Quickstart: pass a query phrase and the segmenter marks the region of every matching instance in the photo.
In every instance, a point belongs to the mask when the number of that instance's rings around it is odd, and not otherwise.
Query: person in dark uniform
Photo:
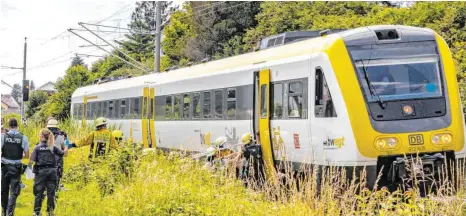
[[[47,129],[48,129],[53,133],[54,137],[54,145],[64,151],[67,151],[68,147],[65,144],[66,137],[66,133],[60,130],[58,125],[58,121],[52,117],[48,119],[47,125]],[[61,188],[65,188],[60,183],[60,181],[63,175],[64,162],[63,157],[60,157],[56,156],[56,157],[58,165],[57,175],[58,173],[57,188],[56,187],[57,191]]]
[[[242,171],[241,176],[244,180],[248,178],[253,179],[256,183],[261,184],[264,176],[264,171],[262,159],[262,153],[260,144],[259,133],[257,135],[257,143],[254,142],[251,133],[245,133],[241,138],[242,143],[244,144],[241,150],[240,154],[244,159],[244,163]]]
[[[44,197],[44,191],[47,190],[47,212],[52,215],[55,207],[55,195],[57,184],[57,170],[58,166],[56,156],[61,157],[63,156],[65,152],[61,150],[61,148],[54,146],[54,136],[52,132],[45,128],[40,131],[39,136],[40,143],[35,147],[31,156],[29,164],[29,167],[31,167],[34,161],[34,166],[33,171],[35,175],[33,191],[35,197],[34,206],[34,215],[40,215],[41,208]]]
[[[15,205],[16,207],[16,201],[20,193],[21,187],[21,175],[25,170],[21,161],[21,159],[25,159],[29,157],[29,149],[28,138],[20,133],[18,130],[18,121],[14,117],[8,120],[9,131],[1,135],[1,147],[2,151],[1,160],[1,202],[3,215],[14,215]]]

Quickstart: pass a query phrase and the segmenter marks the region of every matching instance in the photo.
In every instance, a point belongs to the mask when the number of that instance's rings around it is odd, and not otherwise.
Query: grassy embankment
[[[133,148],[124,148],[98,165],[89,163],[87,159],[88,148],[71,149],[65,161],[65,181],[66,191],[61,192],[57,204],[56,215],[225,215],[394,215],[466,215],[466,197],[464,173],[460,174],[461,178],[454,179],[460,186],[454,198],[448,199],[442,195],[440,200],[420,198],[414,190],[404,196],[411,199],[406,203],[401,196],[401,192],[389,193],[385,190],[356,192],[360,187],[360,181],[346,182],[344,174],[335,169],[322,177],[322,190],[318,192],[316,182],[316,170],[309,170],[307,177],[301,184],[303,189],[298,191],[295,184],[270,186],[261,191],[255,191],[245,188],[237,181],[220,172],[212,172],[203,168],[201,164],[186,158],[178,157],[170,157],[160,153],[150,153],[143,155]],[[27,187],[21,191],[17,207],[17,215],[31,215],[33,208],[32,181],[22,178]],[[91,128],[80,128],[68,122],[61,125],[67,131],[73,140],[88,132]],[[22,128],[23,132],[30,137],[32,147],[37,141],[37,134],[42,124],[29,124],[28,128]],[[452,188],[446,185],[442,189],[441,194]]]

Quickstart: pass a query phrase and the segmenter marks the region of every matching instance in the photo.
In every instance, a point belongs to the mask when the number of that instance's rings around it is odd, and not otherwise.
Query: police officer
[[[56,147],[61,149],[61,150],[66,152],[68,148],[65,144],[65,133],[59,129],[58,125],[58,121],[52,117],[51,119],[50,117],[47,123],[47,129],[48,129],[53,133],[54,139],[54,144]],[[58,166],[57,173],[58,177],[57,184],[57,190],[64,187],[60,184],[60,181],[63,175],[63,171],[64,163],[63,157],[56,156]]]
[[[21,174],[24,173],[24,169],[20,159],[29,157],[29,149],[28,138],[20,133],[18,130],[18,121],[14,118],[10,118],[8,121],[9,131],[1,136],[1,147],[2,151],[1,162],[1,202],[3,215],[14,215],[14,211],[16,204],[17,197],[19,196],[21,188]]]
[[[54,146],[54,136],[52,132],[46,128],[45,128],[40,131],[39,136],[40,143],[36,145],[32,153],[29,163],[29,167],[31,167],[34,161],[34,166],[33,171],[35,175],[33,192],[35,197],[34,206],[34,215],[40,215],[41,208],[44,197],[44,191],[47,190],[47,210],[48,214],[53,214],[55,206],[55,195],[57,184],[58,177],[57,174],[58,165],[56,157],[63,157],[65,152],[61,150],[61,148]]]
[[[85,137],[72,144],[72,147],[80,147],[90,145],[90,150],[89,159],[92,160],[97,157],[104,156],[109,152],[110,147],[115,149],[118,148],[115,139],[112,134],[107,128],[107,119],[102,117],[96,118],[96,130],[92,132]]]

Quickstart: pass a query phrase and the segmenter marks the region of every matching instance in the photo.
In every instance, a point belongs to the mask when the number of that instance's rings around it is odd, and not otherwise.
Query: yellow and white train
[[[89,121],[101,116],[108,118],[110,123],[120,125],[123,132],[137,141],[142,141],[145,147],[153,147],[165,149],[181,149],[202,153],[216,137],[226,136],[230,144],[238,144],[240,135],[246,132],[260,132],[265,164],[270,168],[284,161],[292,163],[296,169],[302,164],[325,165],[334,165],[367,169],[369,183],[373,181],[383,166],[383,179],[403,178],[398,161],[405,154],[434,155],[439,152],[448,159],[466,158],[464,120],[453,60],[448,46],[440,36],[430,29],[393,25],[363,27],[334,33],[325,31],[312,38],[287,43],[286,34],[277,36],[263,45],[272,47],[254,52],[165,72],[92,85],[79,88],[72,94],[72,114],[75,119]]]

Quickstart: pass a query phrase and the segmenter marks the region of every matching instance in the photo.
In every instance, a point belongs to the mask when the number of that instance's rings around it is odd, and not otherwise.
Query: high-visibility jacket
[[[100,130],[92,132],[85,137],[79,140],[74,144],[78,147],[80,147],[90,145],[90,151],[89,158],[91,159],[98,156],[105,156],[110,150],[110,148],[114,149],[118,148],[118,146],[115,139],[112,135],[110,131],[107,129],[100,129]]]

